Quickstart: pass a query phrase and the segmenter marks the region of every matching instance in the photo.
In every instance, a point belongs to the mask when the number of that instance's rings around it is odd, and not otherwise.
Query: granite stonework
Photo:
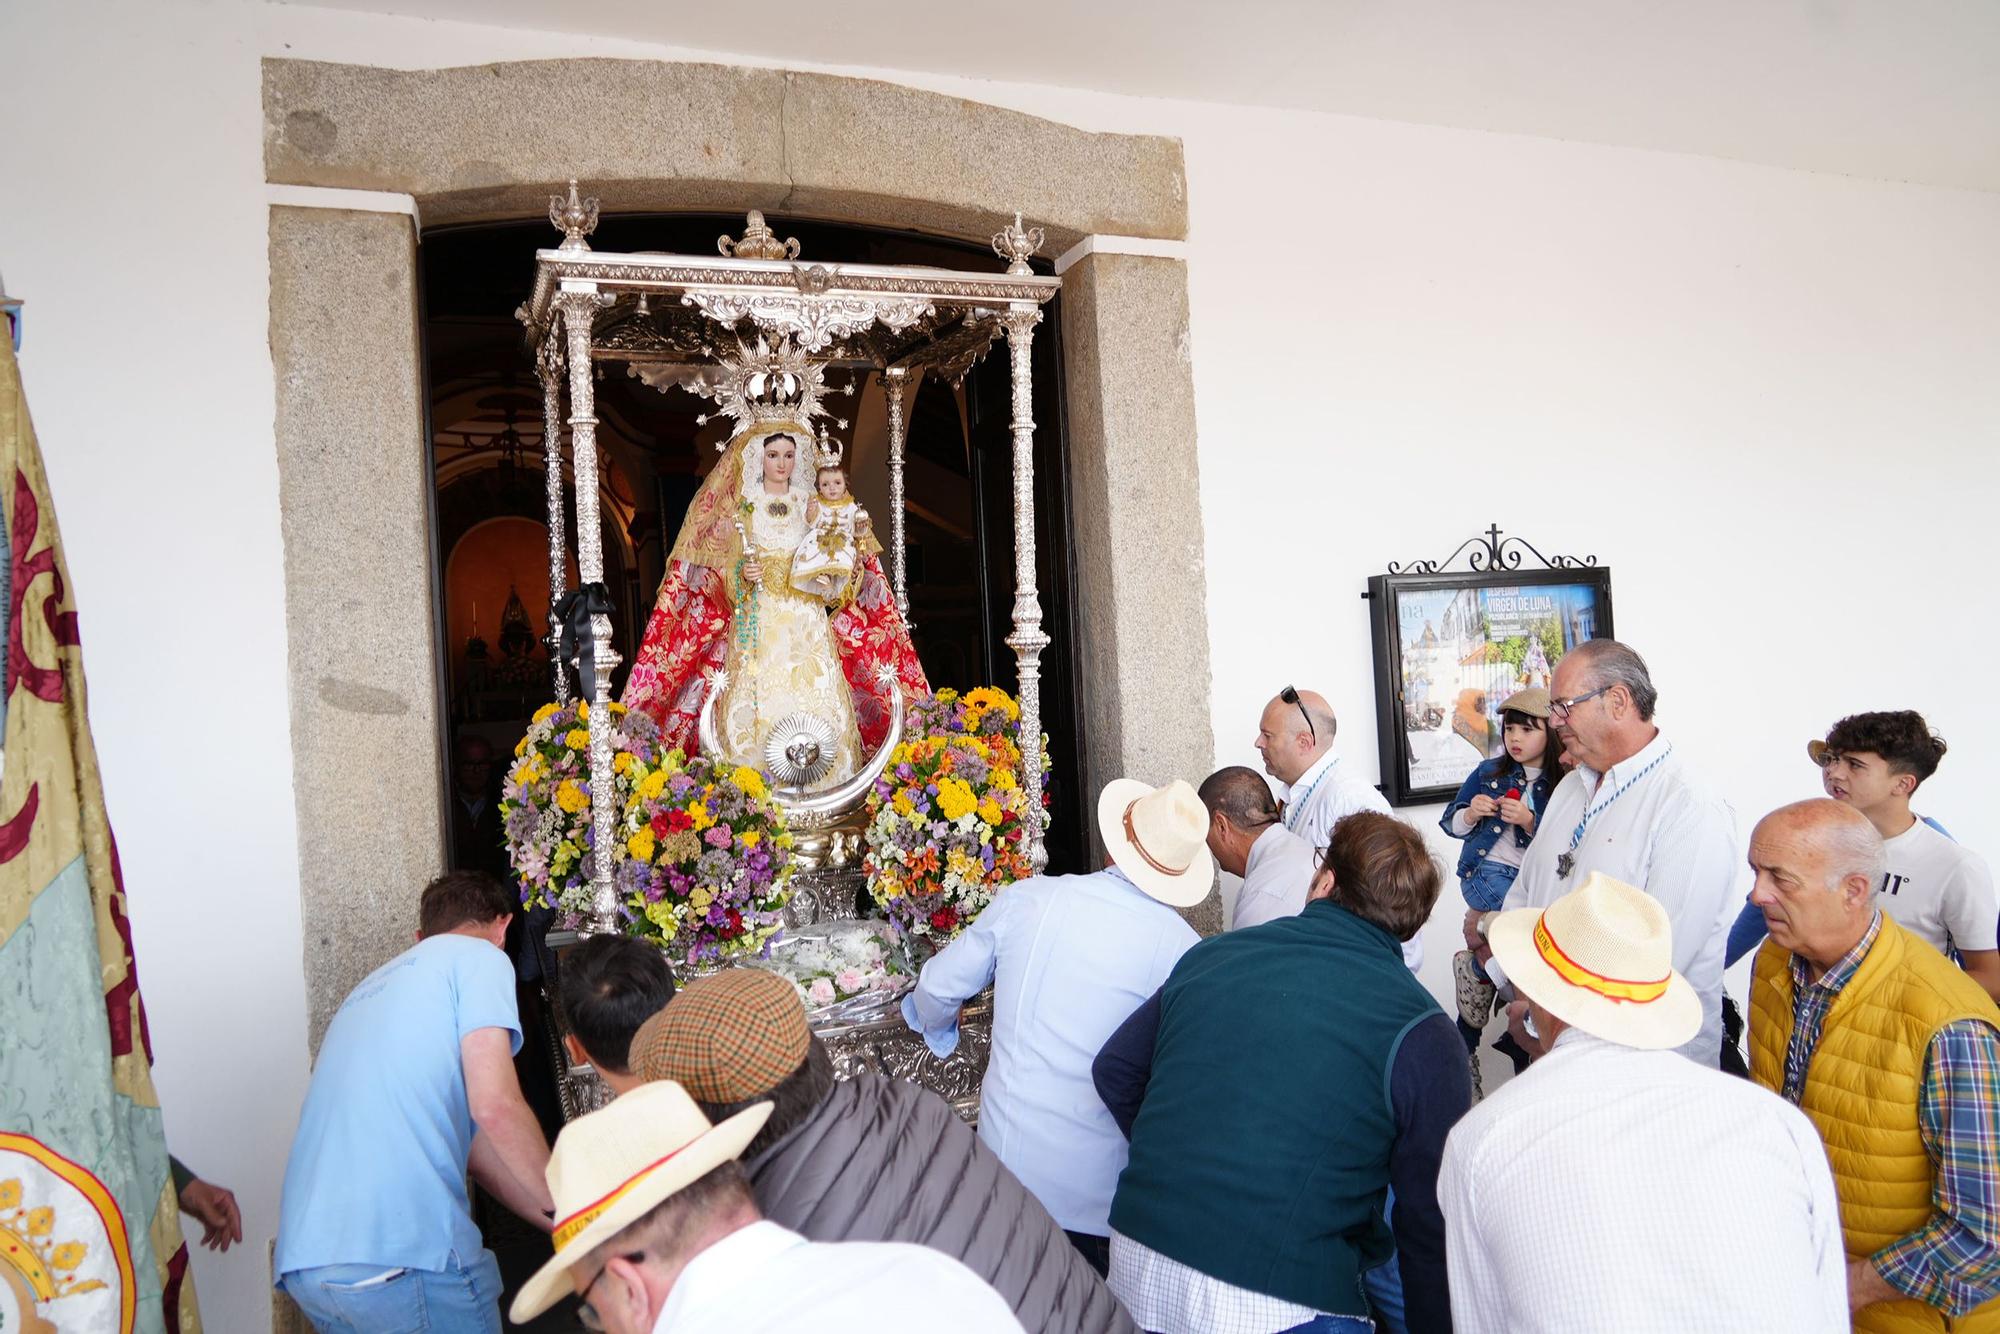
[[[1093,133],[1007,109],[881,82],[818,74],[695,63],[573,59],[412,71],[267,58],[263,84],[267,180],[277,183],[400,192],[419,197],[425,225],[543,215],[550,188],[573,176],[619,211],[749,209],[986,239],[1016,210],[1046,229],[1052,254],[1095,232],[1179,240],[1187,230],[1182,146],[1170,138]]]
[[[420,890],[442,864],[441,770],[430,568],[427,455],[424,443],[413,226],[403,215],[276,207],[270,209],[270,340],[276,379],[276,422],[288,624],[291,721],[300,855],[310,1043],[315,1048],[331,1016],[352,986],[411,942]]]
[[[1198,785],[1213,766],[1204,543],[1197,458],[1185,264],[1177,260],[1100,252],[1082,258],[1065,273],[1062,306],[1070,454],[1070,496],[1077,552],[1078,644],[1089,709],[1085,762],[1089,791],[1121,775],[1159,784],[1178,777]],[[1204,935],[1222,929],[1220,897],[1215,893],[1183,914]]]

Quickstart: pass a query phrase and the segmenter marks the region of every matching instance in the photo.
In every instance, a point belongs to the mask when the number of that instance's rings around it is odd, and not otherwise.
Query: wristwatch
[[[1496,911],[1487,911],[1480,915],[1475,924],[1475,931],[1483,939],[1487,939],[1492,921],[1500,914]]]

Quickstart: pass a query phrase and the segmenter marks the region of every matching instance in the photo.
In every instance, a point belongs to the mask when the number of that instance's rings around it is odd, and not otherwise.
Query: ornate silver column
[[[1044,784],[1039,655],[1051,640],[1041,628],[1041,611],[1037,589],[1034,487],[1031,347],[1034,329],[1042,317],[1037,303],[1016,301],[999,318],[1009,342],[1012,377],[1012,413],[1011,417],[1016,573],[1013,631],[1004,641],[1016,651],[1021,719],[1023,779],[1031,816],[1029,858],[1035,871],[1042,871],[1047,860],[1044,838],[1046,819],[1042,804]],[[1046,239],[1041,228],[1026,228],[1018,211],[1012,224],[991,239],[995,254],[1008,260],[1008,275],[1031,276],[1030,260]]]
[[[599,469],[595,439],[594,393],[591,335],[595,314],[612,300],[590,284],[565,285],[552,304],[561,312],[567,343],[571,439],[580,586],[602,585],[603,567]],[[611,745],[610,674],[622,659],[612,647],[610,616],[600,613],[591,616],[594,678],[588,723],[592,806],[592,906],[588,930],[598,934],[616,930],[617,906],[611,871],[615,818]]]
[[[910,387],[907,368],[896,366],[883,370],[883,384],[888,411],[889,479],[891,545],[891,579],[896,605],[906,624],[909,618],[907,587],[905,469],[906,420],[905,415],[905,397]]]
[[[1004,641],[1016,651],[1021,719],[1022,779],[1031,809],[1029,860],[1038,873],[1046,864],[1044,837],[1046,820],[1042,805],[1044,781],[1039,655],[1051,640],[1041,628],[1041,615],[1036,578],[1036,546],[1034,489],[1031,348],[1034,329],[1041,319],[1040,310],[1030,305],[1013,307],[1001,317],[1011,353],[1014,524],[1016,580],[1012,633]]]
[[[549,614],[546,644],[551,666],[553,697],[558,704],[567,704],[569,697],[567,675],[561,662],[560,629],[554,608],[566,590],[566,545],[563,509],[562,436],[559,416],[563,357],[559,333],[553,321],[537,352],[538,371],[543,389],[544,428],[543,447],[545,458],[548,547],[549,551]]]

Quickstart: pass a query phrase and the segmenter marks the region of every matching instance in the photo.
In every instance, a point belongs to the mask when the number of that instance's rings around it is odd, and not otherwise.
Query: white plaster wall
[[[248,1244],[224,1257],[195,1249],[195,1278],[212,1331],[267,1327],[265,1284],[283,1166],[307,1071],[270,356],[267,349],[267,268],[256,64],[244,15],[227,5],[0,5],[0,46],[11,87],[0,162],[0,272],[26,304],[22,368],[55,499],[81,623],[92,720],[121,856],[170,1147],[200,1173],[236,1189]],[[328,616],[355,590],[325,589]]]
[[[1923,805],[1972,845],[2000,849],[2000,826],[1974,776],[2000,744],[1977,665],[2000,656],[1978,569],[1997,477],[2000,198],[1535,139],[903,75],[900,80],[1103,129],[1181,135],[1187,148],[1194,373],[1200,421],[1217,761],[1250,761],[1249,720],[1279,684],[1316,685],[1335,701],[1350,762],[1376,772],[1364,579],[1389,560],[1441,555],[1492,520],[1552,551],[1593,552],[1613,568],[1619,632],[1650,655],[1664,692],[1661,720],[1730,791],[1744,819],[1816,788],[1801,744],[1844,710],[1909,705],[1928,711],[1954,747]],[[566,55],[676,56],[640,43],[214,0],[18,0],[0,11],[14,109],[0,154],[0,272],[29,305],[24,364],[82,610],[96,732],[124,860],[169,1132],[177,1152],[240,1194],[251,1244],[223,1258],[198,1251],[195,1270],[211,1329],[262,1326],[280,1175],[307,1069],[269,350],[258,59],[269,54],[412,67]],[[1455,914],[1449,894],[1430,930],[1430,979],[1442,995]],[[327,616],[359,590],[325,589]]]

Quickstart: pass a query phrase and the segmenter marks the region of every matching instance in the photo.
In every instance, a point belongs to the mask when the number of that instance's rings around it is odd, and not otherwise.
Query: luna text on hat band
[[[613,1190],[565,1219],[554,1228],[552,1235],[553,1249],[558,1253],[580,1233],[655,1170],[671,1160],[690,1146],[682,1145],[666,1155],[642,1168]]]
[[[1593,971],[1578,963],[1562,951],[1549,931],[1545,912],[1537,921],[1532,937],[1539,956],[1565,982],[1615,1001],[1651,1002],[1666,993],[1672,972],[1654,981],[1636,981],[1611,978]]]

